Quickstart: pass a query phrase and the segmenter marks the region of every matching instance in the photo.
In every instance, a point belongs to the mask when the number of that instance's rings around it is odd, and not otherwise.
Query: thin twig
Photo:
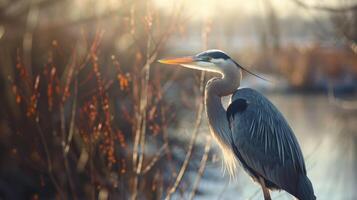
[[[201,160],[199,170],[198,168],[197,176],[193,185],[193,188],[191,193],[189,197],[189,200],[193,200],[194,197],[198,188],[199,184],[204,172],[208,158],[211,146],[211,135],[207,136],[207,139],[204,151],[204,153]]]
[[[66,130],[66,120],[64,108],[66,99],[65,94],[62,97],[60,104],[60,117],[61,127],[62,151],[63,155],[65,172],[68,180],[70,190],[71,190],[74,199],[77,199],[76,191],[75,186],[71,172],[69,164],[67,155],[68,151],[66,151],[68,143],[67,144],[66,137],[70,138],[73,131],[69,130],[68,136],[67,137]],[[68,66],[69,70],[67,74],[67,78],[64,81],[63,88],[65,88],[64,91],[70,85],[73,72],[75,65],[74,67],[75,60],[75,56],[73,56],[72,61],[73,63],[69,64]],[[75,85],[75,92],[74,101],[72,109],[72,119],[73,121],[75,116],[76,102],[78,90]],[[74,125],[74,121],[72,125],[73,127]],[[69,151],[69,146],[68,149]]]
[[[24,50],[23,56],[25,67],[27,67],[27,71],[31,77],[32,75],[32,54],[33,33],[37,25],[40,12],[38,7],[36,6],[34,2],[36,1],[31,1],[30,6],[26,20],[27,20],[25,28],[25,33],[23,39],[23,52]]]
[[[75,119],[77,106],[78,88],[78,81],[76,77],[74,84],[74,96],[72,108],[71,115],[71,119],[70,123],[69,132],[65,147],[65,155],[67,155],[70,149],[71,144],[70,144],[72,140],[74,132],[75,123]]]
[[[151,170],[152,168],[157,162],[161,157],[163,155],[164,149],[165,151],[168,146],[168,145],[166,142],[158,151],[155,155],[151,161],[144,169],[143,171],[142,169],[142,174],[145,174]]]
[[[157,52],[153,52],[150,57],[152,39],[150,33],[147,40],[146,55],[146,59],[145,64],[142,70],[144,79],[141,85],[142,90],[140,100],[139,111],[137,119],[137,126],[134,145],[133,156],[133,160],[135,175],[134,179],[133,192],[131,199],[136,199],[137,197],[139,181],[139,176],[141,175],[142,171],[144,157],[145,143],[147,115],[148,97],[149,87],[150,71],[150,67],[156,58]],[[149,33],[151,30],[151,25],[148,25]],[[149,9],[146,10],[149,16]],[[138,150],[140,145],[140,151]],[[147,17],[151,18],[152,16]]]
[[[69,131],[68,137],[66,142],[64,140],[65,144],[63,147],[64,164],[65,166],[66,172],[71,190],[74,199],[77,199],[76,190],[74,182],[73,183],[70,167],[68,162],[68,158],[67,156],[70,149],[71,143],[73,137],[74,131],[74,126],[76,110],[77,105],[78,87],[78,82],[76,77],[74,85],[74,96],[72,108],[72,113]]]
[[[166,197],[164,198],[167,200],[171,199],[171,195],[176,191],[185,173],[192,155],[193,150],[196,140],[198,133],[198,131],[202,121],[202,116],[204,105],[201,98],[201,100],[199,104],[196,119],[195,126],[192,135],[187,153],[184,161],[179,172],[175,182],[171,188],[170,188]],[[200,91],[203,96],[204,88],[204,81],[205,73],[201,71],[200,87]]]
[[[46,157],[48,169],[49,176],[61,199],[65,199],[64,196],[64,194],[62,190],[53,173],[53,168],[52,161],[50,153],[47,142],[46,141],[44,134],[39,124],[38,120],[38,116],[35,118],[37,118],[35,123],[36,125],[36,127],[40,136],[40,139],[43,146]]]

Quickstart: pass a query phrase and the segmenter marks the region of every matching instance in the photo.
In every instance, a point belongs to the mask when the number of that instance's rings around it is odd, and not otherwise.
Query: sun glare
[[[241,15],[250,16],[258,16],[262,14],[263,5],[263,1],[259,0],[252,1],[236,0],[199,0],[197,1],[182,1],[184,7],[184,11],[187,15],[192,16],[192,20],[197,20],[208,17],[220,17],[226,14],[234,13],[238,16],[243,16]],[[273,0],[271,1],[274,6],[274,8],[278,10],[280,15],[281,14],[284,16],[291,14],[291,11],[293,7],[291,2]],[[177,4],[178,1],[170,0],[154,0],[156,6],[162,9],[166,10],[174,4]]]
[[[171,7],[178,4],[183,4],[184,8],[183,10],[186,15],[190,16],[190,19],[195,20],[200,20],[209,17],[223,17],[229,14],[234,14],[238,17],[247,16],[260,16],[265,14],[266,4],[270,2],[274,10],[278,13],[280,18],[284,18],[292,16],[298,16],[304,18],[309,18],[313,11],[308,13],[301,9],[297,9],[296,4],[292,1],[270,0],[271,1],[259,0],[248,1],[242,0],[202,0],[190,1],[184,0],[180,1],[174,0],[154,0],[154,2],[157,7],[169,12]],[[337,0],[324,0],[322,3],[331,6],[336,6],[336,4],[341,4],[341,2]],[[312,1],[304,1],[309,5],[317,5],[321,4],[321,1],[314,0]],[[346,6],[350,5],[353,1],[343,1]],[[322,13],[316,13],[319,14],[324,14]]]

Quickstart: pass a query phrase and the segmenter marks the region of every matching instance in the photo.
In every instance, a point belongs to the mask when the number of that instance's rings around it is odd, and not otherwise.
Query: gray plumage
[[[160,60],[161,63],[170,64],[178,64],[188,68],[201,70],[220,74],[222,77],[215,77],[208,81],[205,92],[205,105],[211,132],[213,136],[221,148],[226,167],[232,175],[236,167],[236,161],[238,160],[248,174],[261,185],[265,199],[270,200],[269,189],[283,189],[301,200],[312,200],[316,199],[311,182],[307,176],[306,169],[302,153],[296,137],[287,122],[277,108],[266,98],[258,92],[252,89],[247,88],[239,89],[241,78],[241,69],[257,77],[262,78],[245,69],[223,52],[219,50],[208,50],[195,56]],[[221,101],[221,97],[226,96],[233,93],[230,106],[225,110]]]
[[[232,133],[233,144],[232,147],[241,164],[248,173],[254,180],[259,181],[259,176],[263,178],[266,186],[270,189],[283,189],[301,200],[310,199],[315,199],[311,183],[306,174],[306,170],[303,156],[296,138],[288,124],[282,115],[272,103],[262,95],[253,89],[244,88],[238,90],[233,94],[231,103],[227,110],[227,118],[229,122]]]

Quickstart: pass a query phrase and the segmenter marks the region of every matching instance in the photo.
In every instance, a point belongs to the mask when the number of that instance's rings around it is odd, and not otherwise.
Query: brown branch
[[[137,199],[139,175],[140,177],[143,173],[142,168],[143,167],[144,151],[145,144],[146,126],[146,112],[148,97],[149,82],[150,74],[150,66],[156,59],[158,52],[163,45],[168,39],[174,30],[175,25],[179,21],[180,15],[173,14],[171,20],[176,23],[171,23],[169,27],[161,36],[159,41],[156,43],[152,34],[152,29],[151,25],[147,24],[148,36],[148,40],[146,50],[146,62],[142,70],[143,75],[144,79],[142,86],[142,94],[140,98],[139,112],[137,114],[137,125],[136,132],[134,140],[133,155],[133,163],[135,175],[134,180],[133,187],[133,191],[131,199]],[[164,145],[168,145],[167,141]],[[137,40],[134,36],[134,40],[137,41]],[[168,151],[169,152],[168,148],[164,148]]]
[[[145,141],[146,133],[147,113],[148,99],[150,72],[151,64],[155,61],[157,54],[156,50],[150,55],[152,42],[152,38],[150,33],[147,41],[146,52],[146,59],[145,64],[142,70],[142,74],[144,78],[141,84],[141,88],[142,90],[140,98],[139,107],[139,112],[137,118],[137,122],[136,132],[133,151],[133,162],[135,174],[134,181],[133,189],[133,193],[130,199],[136,199],[137,197],[138,189],[139,185],[138,180],[139,182],[139,176],[141,176],[143,165],[145,147],[146,139]],[[148,32],[152,32],[151,25],[148,25],[150,22],[147,23],[148,28]],[[151,18],[149,11],[148,13],[148,17]],[[140,147],[140,152],[139,150]]]

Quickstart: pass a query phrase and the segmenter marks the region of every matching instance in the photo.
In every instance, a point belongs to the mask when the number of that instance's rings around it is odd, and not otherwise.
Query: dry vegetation
[[[278,52],[274,52],[273,54],[260,54],[256,52],[248,52],[251,54],[245,57],[253,61],[253,65],[258,67],[262,71],[269,73],[275,73],[282,77],[286,78],[291,88],[306,90],[312,89],[320,78],[326,81],[343,80],[347,73],[352,77],[357,77],[357,58],[355,53],[347,49],[343,48],[325,47],[320,44],[315,44],[304,47],[291,46],[281,47]]]
[[[107,21],[108,13],[104,12],[101,16],[86,16],[75,21],[62,21],[58,24],[55,19],[51,24],[46,20],[39,20],[30,16],[28,21],[37,20],[36,28],[18,35],[14,35],[22,25],[9,24],[0,45],[7,47],[0,50],[1,62],[1,86],[3,94],[1,116],[1,158],[2,167],[0,175],[4,183],[0,182],[0,197],[7,199],[53,199],[133,199],[169,199],[178,191],[182,191],[181,187],[188,184],[183,177],[189,166],[199,126],[194,131],[190,145],[186,146],[183,142],[171,137],[168,132],[169,124],[175,126],[176,118],[174,108],[163,100],[165,89],[162,83],[173,79],[175,75],[168,75],[160,69],[151,67],[177,25],[183,20],[180,14],[180,7],[174,8],[170,16],[162,16],[148,3],[140,4],[128,1],[110,12],[111,18]],[[1,8],[6,11],[18,3],[22,9],[28,10],[41,9],[43,14],[56,8],[53,3],[36,3],[32,5],[22,4],[17,1]],[[3,21],[9,20],[21,22],[27,17],[22,15],[21,10],[8,15],[2,13]],[[173,149],[187,151],[186,159],[172,153]],[[197,115],[201,116],[203,107],[199,106]],[[201,117],[197,117],[197,124],[201,122]],[[208,149],[203,157],[207,159]],[[120,50],[115,51],[117,44]]]
[[[181,195],[188,190],[190,200],[195,196],[209,156],[210,148],[210,138],[207,139],[206,146],[195,149],[198,132],[202,119],[203,104],[201,97],[192,102],[192,95],[202,96],[205,73],[184,77],[154,66],[156,60],[164,51],[170,36],[177,32],[181,33],[185,32],[186,17],[182,15],[182,7],[178,3],[167,16],[155,9],[150,1],[144,2],[126,0],[111,8],[106,8],[102,11],[84,12],[73,18],[70,7],[75,6],[64,1],[35,1],[31,3],[25,1],[15,0],[0,4],[0,87],[2,95],[0,102],[0,199],[169,199],[174,195]],[[268,70],[284,75],[293,87],[308,87],[314,79],[311,75],[313,70],[320,70],[329,76],[335,77],[345,69],[357,75],[357,63],[355,54],[346,48],[326,50],[320,45],[305,48],[289,47],[280,47],[279,53],[267,55],[256,51],[252,57],[252,63],[264,70],[269,60],[273,65]],[[194,129],[190,133],[190,142],[178,140],[169,130],[177,124],[179,120],[177,116],[182,108],[195,111]],[[181,87],[175,92],[179,106],[172,105],[164,98],[168,87],[173,81]],[[207,49],[211,23],[207,22],[200,27],[202,44],[203,49]],[[188,170],[197,170],[197,176],[191,184],[184,176]],[[278,48],[274,42],[272,49]],[[176,152],[183,151],[183,155]]]

